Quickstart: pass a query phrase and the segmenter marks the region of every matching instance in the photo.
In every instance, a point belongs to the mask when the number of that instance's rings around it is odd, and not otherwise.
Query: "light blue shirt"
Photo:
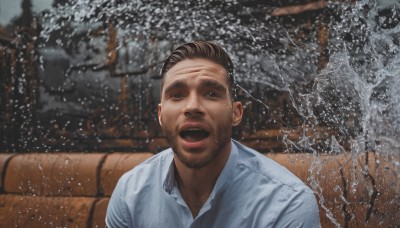
[[[174,177],[173,150],[168,149],[152,157],[123,175],[120,179],[111,197],[108,207],[106,219],[106,225],[111,228],[133,227],[138,228],[157,227],[168,228],[189,228],[204,227],[227,228],[294,227],[303,227],[307,228],[320,227],[318,209],[315,197],[310,189],[288,170],[274,161],[259,153],[233,140],[232,147],[228,161],[221,172],[209,197],[196,218],[193,218],[191,213],[180,193]]]

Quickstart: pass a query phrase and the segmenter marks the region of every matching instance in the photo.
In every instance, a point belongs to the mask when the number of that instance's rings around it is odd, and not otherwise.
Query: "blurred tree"
[[[23,0],[21,4],[22,12],[21,16],[15,21],[15,23],[16,25],[21,27],[30,28],[33,20],[32,8],[32,4],[31,0]]]

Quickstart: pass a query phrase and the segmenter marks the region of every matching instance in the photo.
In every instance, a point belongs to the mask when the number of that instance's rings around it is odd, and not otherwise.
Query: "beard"
[[[219,123],[214,133],[209,136],[215,135],[215,139],[213,142],[211,151],[202,159],[191,159],[185,156],[183,152],[179,149],[177,141],[179,136],[178,129],[170,129],[166,127],[163,127],[163,131],[166,136],[169,143],[174,153],[177,157],[186,167],[194,169],[199,169],[205,167],[211,163],[223,150],[227,144],[231,142],[232,129],[231,124],[228,120],[223,123]]]

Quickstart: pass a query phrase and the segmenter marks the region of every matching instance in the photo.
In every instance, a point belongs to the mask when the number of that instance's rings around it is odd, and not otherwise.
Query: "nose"
[[[200,116],[204,114],[204,110],[200,100],[199,96],[195,95],[196,94],[192,94],[187,98],[187,102],[185,103],[184,112],[185,116]]]

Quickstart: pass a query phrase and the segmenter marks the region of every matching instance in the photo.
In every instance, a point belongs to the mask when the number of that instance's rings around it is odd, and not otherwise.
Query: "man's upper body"
[[[244,227],[248,228],[271,227],[303,227],[307,228],[320,227],[320,223],[318,215],[318,209],[314,195],[309,188],[285,168],[263,155],[232,140],[231,153],[225,166],[219,176],[210,195],[196,217],[193,217],[179,190],[175,178],[175,171],[173,159],[173,152],[170,148],[158,154],[123,175],[113,193],[108,209],[106,222],[108,227],[172,227],[176,228],[199,227],[215,228],[226,227]]]
[[[158,116],[161,127],[172,149],[161,153],[133,170],[121,179],[110,200],[106,219],[108,227],[173,227],[249,227],[242,226],[240,218],[248,223],[242,224],[256,227],[272,226],[311,227],[319,225],[315,199],[308,188],[285,169],[253,151],[231,141],[232,128],[241,122],[243,111],[242,103],[235,100],[235,83],[233,75],[233,64],[228,54],[218,45],[211,42],[198,41],[185,44],[174,50],[164,63],[162,71],[161,101],[158,107]]]

